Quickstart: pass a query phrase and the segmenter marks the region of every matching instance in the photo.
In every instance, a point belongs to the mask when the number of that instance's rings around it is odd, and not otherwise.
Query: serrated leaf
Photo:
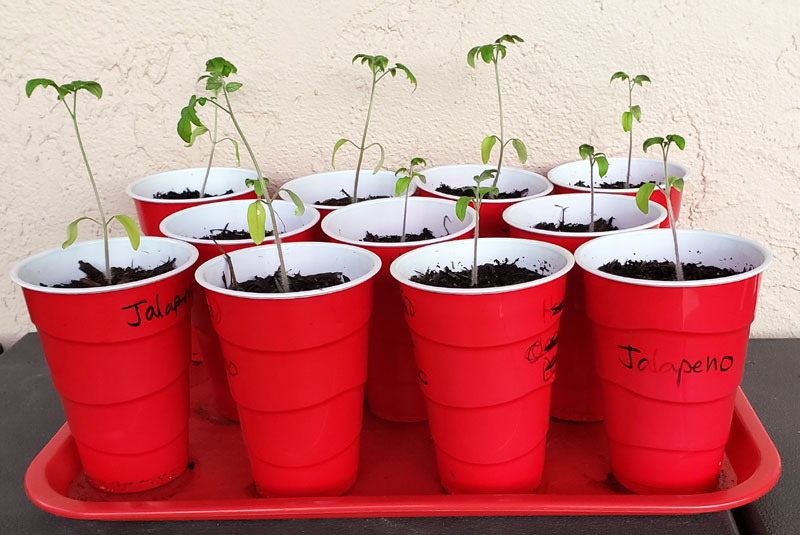
[[[656,186],[655,183],[650,182],[644,184],[637,189],[636,200],[636,204],[640,211],[646,215],[649,211],[649,200]]]
[[[682,178],[672,176],[670,177],[669,177],[667,182],[669,183],[670,187],[672,187],[676,189],[681,192],[683,191],[684,187],[684,179]]]
[[[667,136],[667,140],[671,142],[674,142],[677,147],[681,150],[684,150],[685,144],[685,140],[682,136],[673,134]]]
[[[140,243],[140,232],[137,223],[130,216],[123,214],[119,214],[112,216],[112,219],[116,219],[123,227],[134,250],[138,250]]]
[[[411,182],[411,177],[402,177],[397,180],[395,187],[395,196],[399,196],[403,194],[408,188]]]
[[[226,84],[225,83],[225,88],[228,93],[232,93],[236,91],[241,88],[243,84],[239,82],[230,82]]]
[[[609,166],[608,159],[604,156],[596,156],[595,161],[598,167],[598,173],[600,177],[604,177],[607,173]]]
[[[483,45],[480,49],[481,58],[485,63],[490,64],[493,59],[494,49],[493,45]]]
[[[68,224],[66,231],[67,236],[65,241],[64,241],[61,246],[64,250],[71,245],[77,239],[78,235],[78,223],[83,220],[89,220],[98,223],[95,219],[87,216],[83,216],[76,219]]]
[[[582,144],[579,148],[579,153],[580,157],[584,160],[588,157],[592,156],[594,153],[594,147],[588,144]]]
[[[481,143],[481,153],[482,161],[485,165],[489,161],[493,147],[498,140],[496,136],[492,135],[484,138]]]
[[[457,200],[455,210],[456,216],[461,222],[465,219],[467,208],[472,199],[466,196],[462,196]]]
[[[644,141],[643,146],[643,152],[647,152],[648,148],[653,145],[660,145],[664,142],[664,138],[660,137],[652,137]]]
[[[202,135],[208,132],[208,129],[204,126],[200,126],[192,130],[190,135],[188,144],[186,146],[187,148],[193,146],[194,142],[196,141],[197,137]]]
[[[516,151],[519,161],[524,164],[528,158],[527,149],[523,141],[517,138],[511,140],[512,145]]]
[[[630,132],[632,129],[633,117],[631,112],[625,110],[622,114],[621,122],[624,132]]]
[[[380,157],[379,161],[373,170],[373,174],[377,174],[381,169],[383,165],[385,156],[385,151],[383,146],[379,143],[373,143],[373,145],[377,145],[379,147],[380,151]]]
[[[226,77],[233,73],[237,72],[236,67],[230,62],[221,57],[216,57],[208,60],[206,63],[206,71],[213,75],[221,77]]]
[[[266,212],[260,200],[256,200],[248,206],[247,220],[248,224],[248,228],[251,238],[256,245],[263,243],[265,236]]]
[[[335,144],[333,150],[331,162],[333,168],[335,168],[335,157],[336,153],[341,147],[341,146],[350,141],[351,140],[349,140],[345,138],[340,138]]]
[[[641,120],[641,109],[639,105],[634,105],[631,107],[631,111],[635,119],[640,122]]]
[[[292,201],[295,205],[295,210],[294,214],[297,216],[302,216],[305,211],[305,205],[302,200],[297,194],[292,191],[285,188],[281,188],[281,190],[287,193]]]
[[[216,91],[222,88],[223,83],[221,78],[215,76],[207,79],[205,89],[212,91]]]

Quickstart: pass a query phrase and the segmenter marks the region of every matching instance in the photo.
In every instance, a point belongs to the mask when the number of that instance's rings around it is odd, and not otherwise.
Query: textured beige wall
[[[175,132],[175,120],[207,58],[220,54],[237,64],[244,87],[235,97],[241,120],[269,174],[279,181],[329,168],[331,146],[339,136],[358,137],[367,101],[367,69],[349,64],[354,53],[381,53],[407,64],[419,78],[419,89],[411,96],[408,82],[393,79],[379,87],[371,135],[387,147],[387,167],[393,169],[413,155],[424,155],[432,165],[478,161],[480,138],[497,130],[492,71],[484,65],[474,71],[465,64],[466,50],[508,32],[520,34],[527,42],[511,48],[502,68],[508,132],[525,140],[531,153],[526,167],[541,173],[561,162],[577,158],[577,146],[587,141],[611,154],[622,155],[628,146],[618,121],[625,97],[623,85],[608,86],[609,75],[618,69],[649,74],[655,83],[635,95],[645,114],[636,136],[683,133],[688,147],[674,159],[691,167],[693,179],[687,186],[683,226],[738,233],[767,244],[776,260],[765,276],[754,336],[800,336],[800,247],[798,182],[800,99],[800,13],[794,0],[674,1],[571,0],[483,2],[475,1],[358,2],[353,0],[278,2],[203,2],[142,0],[135,2],[1,0],[3,21],[0,37],[0,146],[1,273],[7,273],[18,258],[60,244],[66,222],[92,209],[92,199],[66,113],[41,94],[29,102],[22,92],[26,79],[43,75],[66,81],[74,77],[100,80],[106,92],[101,102],[81,99],[81,119],[87,150],[111,213],[134,211],[123,191],[129,181],[159,171],[203,164],[205,149],[184,149]],[[7,346],[31,328],[20,290],[5,276],[0,277],[0,341]],[[342,153],[341,166],[353,154]]]

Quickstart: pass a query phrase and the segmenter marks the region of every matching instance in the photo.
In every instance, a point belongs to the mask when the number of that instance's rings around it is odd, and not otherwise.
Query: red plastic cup
[[[173,257],[177,260],[175,270],[146,280],[109,287],[82,289],[59,289],[48,286],[84,277],[78,269],[79,259],[100,267],[104,264],[103,240],[77,243],[65,250],[58,248],[31,256],[12,268],[11,279],[22,287],[32,321],[37,327],[54,386],[58,392],[88,481],[100,490],[116,493],[136,492],[164,485],[182,474],[188,465],[188,370],[190,358],[189,315],[191,304],[191,269],[199,254],[191,245],[164,238],[143,237],[138,251],[133,251],[125,238],[110,239],[111,265],[154,267]]]
[[[343,190],[352,196],[355,176],[355,170],[341,170],[314,174],[301,177],[289,181],[282,186],[297,194],[305,204],[314,206],[320,212],[323,219],[330,213],[342,207],[333,205],[317,205],[316,202],[344,196]],[[383,171],[373,174],[371,169],[362,169],[359,176],[359,185],[358,194],[359,198],[372,196],[381,197],[394,197],[397,178],[391,171]],[[327,237],[321,229],[321,223],[314,228],[316,241],[327,241]],[[413,182],[410,186],[410,196],[416,192],[416,186]],[[286,200],[290,200],[285,192],[279,194]]]
[[[576,182],[582,181],[587,184],[589,165],[587,160],[579,160],[559,165],[548,172],[547,177],[554,185],[553,193],[560,194],[580,192],[590,193],[590,187],[574,186]],[[646,158],[631,158],[631,182],[635,184],[644,181],[664,185],[664,173],[663,160]],[[608,158],[609,166],[607,174],[601,179],[595,166],[594,170],[594,177],[595,183],[624,181],[626,177],[628,160],[625,156]],[[687,182],[689,178],[689,169],[682,165],[674,163],[668,163],[668,171],[670,176],[682,177]],[[670,194],[671,204],[676,222],[680,214],[682,192],[673,188]],[[631,196],[635,197],[639,188],[628,188],[624,189],[603,189],[601,193]],[[651,199],[660,205],[666,208],[666,200],[664,194],[657,188],[653,193]],[[669,220],[665,219],[660,226],[664,228],[669,228]]]
[[[322,229],[332,241],[359,246],[378,255],[383,264],[375,280],[373,315],[370,325],[370,338],[368,376],[366,384],[366,399],[371,412],[386,420],[401,422],[419,422],[427,419],[424,397],[420,389],[410,333],[404,319],[404,307],[399,285],[389,274],[389,264],[402,254],[423,246],[472,236],[474,225],[474,210],[470,208],[463,222],[455,218],[455,205],[452,201],[434,198],[412,197],[408,199],[407,232],[419,233],[426,227],[440,238],[402,243],[375,243],[362,241],[367,230],[380,235],[401,234],[404,202],[401,198],[378,200],[351,205],[329,213],[322,223]]]
[[[126,189],[127,195],[133,199],[142,234],[154,236],[163,236],[159,228],[161,221],[167,216],[178,211],[194,206],[232,200],[255,198],[252,187],[247,187],[244,180],[257,177],[255,171],[237,168],[223,168],[213,167],[210,172],[206,192],[216,196],[193,199],[179,200],[157,199],[152,195],[172,191],[182,191],[187,188],[200,191],[207,169],[203,167],[168,171],[149,176],[132,183]],[[233,190],[232,194],[222,194],[229,190]]]
[[[235,200],[215,203],[207,203],[182,210],[166,217],[160,224],[160,232],[165,236],[193,244],[199,252],[198,265],[221,254],[213,240],[198,239],[214,230],[227,227],[232,230],[244,230],[248,228],[247,209],[253,200]],[[195,300],[192,307],[192,328],[198,342],[197,351],[201,356],[213,386],[214,398],[218,415],[230,420],[239,421],[236,405],[231,395],[224,363],[218,338],[212,326],[206,302],[202,297]],[[307,205],[303,215],[295,216],[295,204],[281,200],[276,200],[272,202],[277,215],[281,239],[285,242],[313,240],[313,230],[320,218],[319,211]],[[250,238],[241,240],[218,240],[218,245],[227,252],[254,246],[254,242]],[[195,283],[195,295],[204,296],[202,288]],[[267,217],[266,230],[272,230],[271,219]],[[274,243],[274,238],[266,237],[264,244]]]
[[[513,204],[530,199],[545,196],[553,190],[553,186],[545,177],[529,171],[515,168],[503,167],[497,184],[500,191],[508,191],[528,189],[528,196],[515,199],[484,199],[481,204],[480,229],[480,237],[509,237],[509,229],[502,217],[504,210]],[[444,198],[453,201],[457,201],[459,197],[438,192],[436,188],[442,185],[453,187],[475,186],[474,177],[487,169],[497,168],[490,165],[450,165],[431,168],[425,171],[426,183],[417,182],[421,196]]]
[[[666,228],[599,237],[577,248],[575,259],[584,272],[587,313],[590,319],[597,369],[602,380],[612,469],[619,483],[638,493],[693,493],[711,490],[717,483],[725,446],[729,435],[736,391],[743,374],[750,325],[754,316],[760,277],[771,261],[771,253],[758,244],[733,235],[691,230],[677,230],[682,262],[750,270],[734,276],[697,281],[667,282],[631,279],[600,272],[598,267],[613,259],[661,259],[674,257],[671,231]]]
[[[590,336],[589,320],[586,315],[584,303],[583,278],[579,270],[573,270],[568,274],[564,310],[561,316],[558,355],[558,373],[552,385],[551,416],[567,421],[586,422],[603,420],[602,396],[600,381],[595,371]],[[511,236],[548,242],[562,247],[573,253],[581,244],[610,232],[561,232],[536,229],[535,224],[542,222],[558,223],[563,216],[565,223],[588,223],[591,200],[589,194],[577,194],[551,195],[514,204],[505,211],[503,217],[511,229]],[[635,199],[627,196],[595,194],[595,216],[605,218],[614,217],[613,223],[620,228],[619,233],[657,227],[667,216],[666,209],[652,201],[647,216],[636,207]]]
[[[222,278],[231,281],[227,265],[221,256],[203,263],[195,273],[196,280],[205,290],[213,325],[219,337],[257,489],[263,496],[325,496],[343,494],[354,484],[357,475],[359,443],[363,412],[363,388],[367,372],[368,327],[372,304],[373,279],[380,268],[380,259],[369,251],[346,245],[315,242],[285,243],[283,250],[288,271],[309,274],[341,270],[351,282],[320,290],[275,294],[249,293],[225,289]],[[274,272],[279,265],[275,245],[244,248],[230,253],[238,281]]]
[[[549,417],[550,388],[555,372],[559,325],[567,274],[573,265],[572,255],[562,248],[547,243],[507,238],[480,239],[477,263],[516,258],[519,265],[549,273],[547,277],[528,283],[485,289],[450,289],[423,285],[409,280],[416,273],[446,265],[472,266],[473,241],[457,240],[423,247],[404,254],[392,263],[390,273],[400,283],[409,327],[411,331],[420,382],[426,399],[429,420],[442,485],[449,493],[531,493],[541,482]]]

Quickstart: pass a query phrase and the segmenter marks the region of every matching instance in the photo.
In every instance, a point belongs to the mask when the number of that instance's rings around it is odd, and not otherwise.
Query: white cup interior
[[[127,194],[134,199],[153,202],[186,202],[186,200],[155,199],[152,195],[174,191],[180,192],[187,188],[199,191],[202,186],[206,171],[206,167],[174,170],[155,174],[141,179],[127,186]],[[201,199],[192,199],[191,202],[211,202],[241,194],[249,189],[245,183],[246,179],[257,177],[255,171],[238,168],[228,168],[212,167],[208,179],[206,192],[214,196]],[[223,195],[227,190],[234,190],[231,194]]]
[[[297,178],[282,185],[296,194],[307,204],[314,205],[318,202],[333,198],[336,199],[344,197],[343,190],[352,196],[355,177],[355,170],[342,170],[315,174]],[[395,185],[398,179],[391,171],[381,171],[373,175],[371,169],[362,169],[359,176],[359,185],[358,194],[359,198],[372,196],[385,197],[395,197]],[[409,195],[413,195],[417,188],[411,183]],[[280,192],[281,197],[288,200],[288,195],[284,192]],[[321,207],[340,208],[333,205],[316,205]]]
[[[589,172],[589,159],[570,162],[560,165],[550,170],[547,175],[548,179],[556,185],[575,187],[574,184],[580,181],[587,185],[585,190],[589,190],[588,176]],[[660,184],[664,184],[664,173],[663,160],[651,158],[631,158],[631,184],[637,184],[643,182],[654,182]],[[600,179],[597,164],[592,171],[596,188],[603,183],[612,183],[625,180],[627,172],[627,165],[628,159],[624,157],[608,157],[609,166],[607,174]],[[685,166],[668,161],[668,174],[688,180],[689,170]],[[616,192],[627,190],[610,190]],[[628,188],[635,191],[636,188]]]
[[[454,200],[459,197],[436,192],[437,188],[442,185],[453,187],[475,186],[474,176],[479,175],[485,170],[497,168],[490,165],[452,165],[436,167],[421,171],[426,179],[426,183],[417,182],[418,186],[422,189],[438,196],[443,196]],[[551,192],[553,188],[552,184],[543,176],[526,170],[508,167],[502,167],[497,185],[501,192],[507,192],[528,189],[527,196],[520,199],[543,196]],[[485,199],[484,202],[491,203],[499,202],[504,203],[515,202],[515,199]],[[486,183],[482,185],[491,185]]]

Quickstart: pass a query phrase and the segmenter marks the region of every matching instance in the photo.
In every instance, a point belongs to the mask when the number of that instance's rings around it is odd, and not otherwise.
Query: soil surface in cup
[[[210,233],[204,236],[196,237],[196,239],[213,240],[237,240],[250,239],[251,237],[249,230],[234,230],[228,229],[228,223],[221,229],[211,229]],[[265,230],[265,237],[269,237],[273,235],[272,230]]]
[[[627,260],[624,264],[615,259],[597,268],[601,271],[619,276],[637,279],[665,281],[676,281],[675,263],[670,261],[637,261]],[[696,263],[682,263],[685,280],[699,280],[712,279],[730,276],[744,272],[722,267],[708,266]]]
[[[395,242],[399,243],[401,240],[401,235],[378,235],[367,231],[365,237],[360,241],[369,242],[391,243]],[[405,233],[405,242],[410,242],[434,239],[437,237],[426,227],[419,233]]]
[[[344,196],[339,198],[331,198],[324,200],[315,202],[314,205],[342,206],[346,206],[353,203],[352,196],[343,189],[341,191]],[[359,197],[356,202],[360,202],[370,200],[389,198],[389,196],[375,196],[371,195],[367,197]]]
[[[326,272],[317,274],[305,275],[288,273],[290,291],[295,292],[315,290],[343,284],[350,281],[350,278],[346,276],[341,272]],[[228,287],[231,289],[253,293],[280,293],[281,291],[278,285],[279,276],[277,270],[275,273],[266,277],[262,277],[256,276],[252,279],[247,280],[243,282],[237,282]]]
[[[180,192],[173,191],[165,192],[158,192],[152,195],[156,199],[169,200],[194,199],[200,198],[200,192],[197,190],[191,190],[187,187],[184,191]],[[214,194],[206,193],[203,197],[213,197],[235,193],[231,188],[225,192],[220,194]]]
[[[82,278],[73,280],[67,283],[58,284],[53,286],[55,288],[90,288],[128,283],[142,280],[157,276],[175,269],[176,265],[176,259],[171,259],[156,267],[151,269],[144,269],[140,267],[111,267],[111,282],[107,280],[103,272],[87,262],[79,261],[79,268],[86,276]]]
[[[436,191],[442,193],[461,197],[462,196],[467,196],[472,197],[474,193],[471,187],[460,187],[456,188],[443,184],[436,188]],[[501,191],[497,196],[493,197],[487,196],[486,199],[509,199],[520,198],[528,196],[528,188],[520,190],[515,190],[508,192]]]
[[[584,224],[574,223],[566,223],[562,220],[557,224],[550,222],[541,222],[536,224],[533,228],[543,230],[562,232],[590,232],[588,223]],[[595,220],[593,232],[606,232],[620,230],[617,226],[613,224],[613,216],[607,219],[601,218]]]
[[[596,188],[605,189],[619,189],[638,188],[646,182],[641,182],[637,184],[632,183],[628,185],[623,181],[612,182],[604,182],[596,183],[595,186]],[[581,180],[574,183],[573,186],[588,188],[590,187],[588,184]]]
[[[478,286],[472,286],[471,282],[472,268],[466,268],[459,270],[454,270],[447,266],[438,270],[428,270],[410,278],[411,281],[432,286],[451,288],[487,288],[505,286],[537,280],[543,278],[546,274],[531,270],[517,265],[516,261],[509,261],[506,257],[503,261],[496,260],[478,266]]]

